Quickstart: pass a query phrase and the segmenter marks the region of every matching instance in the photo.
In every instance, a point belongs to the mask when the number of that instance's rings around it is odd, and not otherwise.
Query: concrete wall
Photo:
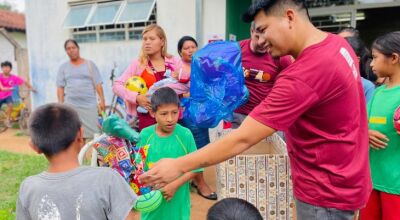
[[[71,37],[70,31],[63,28],[63,22],[68,10],[67,0],[32,0],[26,2],[26,15],[29,55],[31,79],[33,86],[38,89],[38,93],[33,94],[33,107],[46,103],[57,101],[56,92],[56,76],[60,65],[69,60],[64,50],[63,45],[65,40]],[[92,60],[96,63],[103,77],[106,101],[110,102],[112,97],[111,84],[109,81],[109,76],[115,62],[119,68],[118,73],[122,72],[133,58],[137,57],[140,46],[140,42],[136,41],[117,41],[115,42],[89,43],[83,43],[80,45],[82,57]]]
[[[17,32],[9,32],[10,36],[14,38],[13,39],[17,41],[17,42],[21,47],[22,48],[27,48],[27,38],[25,33]]]
[[[15,49],[13,45],[9,42],[7,38],[5,38],[1,33],[0,36],[0,52],[1,50],[0,57],[0,62],[9,61],[13,64],[14,70],[16,71],[17,64],[15,54]]]
[[[33,85],[37,88],[39,92],[33,95],[33,107],[49,102],[56,102],[56,77],[59,66],[68,59],[63,48],[63,44],[66,39],[71,37],[70,31],[63,28],[63,22],[68,10],[68,0],[30,0],[26,2],[26,17],[31,79]],[[116,41],[114,42],[86,43],[81,43],[81,56],[94,61],[99,68],[103,78],[106,98],[106,102],[109,103],[112,97],[111,85],[109,81],[109,76],[115,62],[118,67],[118,73],[121,73],[133,59],[138,57],[141,41]],[[168,43],[168,50],[172,55],[177,55],[177,42],[182,36],[187,35],[196,36],[196,32],[195,1],[179,0],[157,0],[157,21],[164,29],[167,35]],[[204,0],[204,19],[203,21],[204,37],[203,41],[206,42],[209,34],[219,34],[225,37],[225,0]]]
[[[196,36],[195,10],[195,0],[158,0],[157,3],[157,23],[162,27],[166,33],[168,42],[168,51],[172,54],[178,56],[177,49],[177,43],[181,37],[187,35],[191,36],[195,38]]]
[[[225,38],[226,28],[226,0],[203,0],[204,2],[204,6],[203,29],[204,31],[203,36],[203,40],[204,44],[206,44],[210,35],[212,35],[216,34]]]

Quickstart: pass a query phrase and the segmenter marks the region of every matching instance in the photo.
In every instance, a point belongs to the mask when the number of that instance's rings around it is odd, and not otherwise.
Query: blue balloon
[[[233,111],[247,101],[249,93],[246,87],[242,65],[241,51],[238,43],[227,41],[218,41],[209,44],[196,52],[193,56],[191,66],[190,93],[190,98],[182,101],[185,108],[184,115],[185,119],[190,121],[198,127],[207,128],[216,127],[221,120],[231,121]]]

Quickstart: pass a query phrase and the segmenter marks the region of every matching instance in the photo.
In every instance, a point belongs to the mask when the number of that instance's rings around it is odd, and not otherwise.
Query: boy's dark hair
[[[351,33],[353,37],[359,37],[359,32],[356,28],[352,27],[347,27],[343,29],[338,32],[339,33],[347,32]]]
[[[207,220],[244,220],[242,219],[251,220],[261,220],[263,219],[260,213],[256,207],[250,203],[245,200],[236,198],[226,198],[214,204],[208,211]]]
[[[303,12],[310,20],[310,18],[306,4],[306,0],[258,0],[249,7],[247,11],[243,14],[242,15],[242,19],[243,21],[248,23],[253,21],[255,16],[261,11],[263,10],[267,15],[269,14],[278,15],[288,6],[292,6],[296,8],[299,12]]]
[[[5,67],[6,66],[10,67],[11,70],[12,68],[12,63],[8,61],[5,61],[1,63],[1,67]]]
[[[64,49],[66,50],[67,49],[67,45],[68,43],[72,43],[79,49],[80,48],[79,45],[76,40],[72,39],[67,39],[64,44]]]
[[[370,66],[371,61],[372,61],[371,57],[370,52],[367,48],[362,40],[358,37],[352,36],[354,37],[345,37],[345,38],[355,52],[358,57],[359,57],[360,61],[360,73],[362,77],[371,81],[374,82],[377,80],[377,76],[373,73],[372,69]]]
[[[47,156],[50,157],[68,148],[74,141],[81,126],[81,123],[77,112],[70,107],[63,104],[52,103],[41,106],[35,110],[31,116],[28,124],[32,142],[35,146]]]
[[[396,53],[400,55],[400,31],[394,31],[396,32],[391,32],[383,35],[379,37],[373,42],[372,47],[372,48],[377,50],[381,53],[388,57],[392,55],[394,53]]]
[[[198,44],[197,42],[193,37],[189,36],[184,36],[178,41],[177,50],[178,48],[178,52],[180,55],[183,47],[183,44],[187,41],[192,41],[196,46],[197,48]]]
[[[163,87],[161,88],[156,90],[153,94],[151,98],[151,103],[152,109],[155,113],[160,105],[171,104],[176,104],[179,108],[179,98],[175,91],[172,89],[168,87]]]

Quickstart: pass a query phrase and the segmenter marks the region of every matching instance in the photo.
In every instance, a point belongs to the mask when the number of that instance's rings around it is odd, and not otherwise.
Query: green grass
[[[0,216],[0,220],[8,220],[15,219],[15,215],[16,201],[19,188],[20,184],[26,177],[37,174],[45,170],[48,164],[46,159],[42,156],[37,156],[22,154],[8,153],[10,152],[0,151]]]

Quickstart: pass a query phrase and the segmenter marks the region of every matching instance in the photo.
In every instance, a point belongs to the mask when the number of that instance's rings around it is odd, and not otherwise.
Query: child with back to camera
[[[21,220],[31,219],[35,220],[52,219],[83,219],[87,220],[114,219],[118,220],[127,219],[133,219],[133,212],[131,211],[137,196],[121,176],[110,168],[80,167],[77,158],[80,150],[84,144],[83,131],[78,115],[72,108],[62,104],[47,104],[36,109],[30,118],[29,127],[31,137],[30,146],[38,153],[43,153],[49,162],[48,170],[36,175],[28,177],[21,183],[16,210],[16,219]]]

